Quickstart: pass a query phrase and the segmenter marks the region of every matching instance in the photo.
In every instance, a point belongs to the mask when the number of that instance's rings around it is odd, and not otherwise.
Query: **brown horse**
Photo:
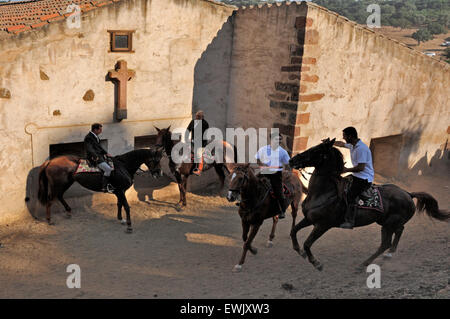
[[[234,202],[240,194],[241,200],[238,212],[241,218],[243,232],[242,237],[244,242],[242,255],[238,264],[234,267],[233,271],[237,272],[241,271],[248,249],[253,254],[257,254],[257,249],[251,246],[251,244],[264,220],[269,218],[273,218],[273,224],[267,245],[268,247],[272,247],[276,227],[278,220],[279,209],[278,202],[271,196],[271,190],[270,181],[261,174],[255,175],[249,163],[245,165],[236,165],[231,173],[231,178],[227,197],[228,201]],[[294,227],[298,209],[301,199],[302,185],[297,175],[289,171],[283,171],[282,178],[284,183],[289,190],[289,194],[285,196],[291,206],[292,222],[292,227]]]
[[[172,134],[169,126],[168,128],[160,129],[156,127],[157,133],[156,146],[163,147],[165,152],[169,159],[169,166],[171,173],[175,176],[179,189],[180,195],[180,199],[176,206],[179,208],[185,207],[187,203],[186,198],[187,181],[189,176],[191,175],[195,164],[191,161],[187,162],[184,161],[178,165],[172,158],[172,151],[175,145],[181,142],[172,140]],[[203,171],[207,170],[213,167],[220,179],[221,189],[223,188],[225,177],[224,169],[229,173],[234,166],[236,162],[237,153],[235,148],[225,141],[221,141],[216,144],[215,151],[221,151],[222,159],[209,164],[205,163],[203,167]]]
[[[79,164],[80,158],[75,156],[60,156],[46,161],[40,166],[39,179],[39,186],[38,197],[40,202],[46,206],[46,214],[47,222],[52,225],[50,208],[53,200],[57,198],[65,208],[67,217],[71,218],[71,209],[63,197],[68,188],[76,181],[84,187],[93,191],[101,192],[102,180],[102,173],[79,173],[75,174]],[[124,192],[133,184],[133,179],[134,175],[141,165],[145,164],[154,177],[161,176],[162,172],[160,166],[162,151],[153,149],[142,149],[132,151],[112,158],[115,168],[111,175],[110,180],[115,189],[114,193],[117,198],[118,211],[117,218],[123,225],[122,214],[122,207],[125,208],[127,220],[127,232],[132,232],[130,213],[130,209]]]
[[[311,247],[313,243],[332,227],[338,227],[343,221],[346,208],[345,198],[342,194],[342,184],[346,180],[340,176],[344,166],[343,157],[339,150],[333,147],[335,139],[331,140],[327,139],[320,144],[309,149],[293,157],[290,161],[290,166],[295,168],[314,167],[314,172],[311,177],[308,188],[308,195],[302,204],[302,211],[305,217],[291,230],[291,237],[294,249],[303,257],[307,257],[316,269],[322,270],[323,266],[311,253]],[[384,208],[383,214],[374,210],[358,208],[356,214],[355,227],[365,226],[375,222],[382,226],[381,232],[382,238],[381,244],[377,251],[360,266],[365,267],[372,263],[376,258],[389,248],[391,253],[395,252],[405,225],[412,217],[417,209],[419,212],[425,210],[428,216],[441,221],[446,221],[450,219],[450,213],[439,209],[437,201],[431,195],[422,192],[416,193],[410,193],[392,184],[378,186]],[[304,243],[303,247],[304,251],[300,248],[296,235],[299,230],[312,224],[314,228]],[[413,198],[417,198],[417,208],[414,203]],[[393,243],[392,238],[395,233]]]

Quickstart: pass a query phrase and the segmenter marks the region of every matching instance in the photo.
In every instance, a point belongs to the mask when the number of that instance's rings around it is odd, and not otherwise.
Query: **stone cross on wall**
[[[127,83],[131,78],[135,76],[135,72],[131,70],[128,70],[127,66],[127,62],[123,60],[119,60],[115,70],[110,70],[108,73],[108,77],[118,82],[118,95],[117,100],[116,119],[120,121],[127,118]]]

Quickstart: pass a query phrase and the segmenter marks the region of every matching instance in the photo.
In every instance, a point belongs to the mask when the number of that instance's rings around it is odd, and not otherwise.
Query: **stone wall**
[[[426,56],[378,33],[359,25],[314,4],[308,3],[308,11],[305,26],[304,48],[300,87],[305,93],[300,95],[299,113],[297,119],[298,130],[294,142],[294,154],[318,143],[324,138],[328,137],[342,139],[342,129],[348,126],[355,126],[363,140],[368,146],[373,138],[402,135],[403,140],[402,147],[396,150],[400,153],[398,163],[390,163],[399,166],[399,173],[405,173],[424,158],[429,162],[431,158],[436,156],[442,159],[446,150],[448,140],[450,81],[450,68],[448,64]],[[444,158],[444,169],[449,172],[448,159]]]
[[[0,203],[0,219],[25,211],[26,184],[31,171],[42,163],[49,155],[49,144],[81,142],[93,122],[105,123],[103,137],[107,139],[110,154],[116,155],[133,149],[135,136],[155,134],[153,125],[179,127],[186,127],[191,118],[194,84],[194,70],[198,60],[231,14],[234,8],[209,1],[179,0],[129,0],[110,4],[103,7],[83,13],[80,29],[69,29],[64,20],[33,30],[21,33],[0,42]],[[128,83],[128,118],[119,123],[114,120],[114,84],[105,77],[120,59],[126,60],[129,68],[137,73]],[[109,53],[109,30],[135,30],[133,38],[133,53]]]
[[[229,127],[258,128],[265,128],[278,127],[285,137],[284,142],[286,148],[291,149],[298,104],[300,64],[298,59],[300,55],[298,38],[295,26],[297,17],[306,15],[306,6],[302,6],[296,3],[284,3],[270,6],[252,7],[237,11],[234,21],[234,32],[231,65],[229,99],[227,123]]]

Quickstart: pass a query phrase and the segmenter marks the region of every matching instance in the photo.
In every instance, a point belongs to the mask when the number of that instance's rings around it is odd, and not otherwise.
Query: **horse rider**
[[[343,130],[343,138],[346,143],[339,141],[335,141],[334,146],[343,147],[350,149],[351,159],[353,167],[349,168],[344,167],[343,173],[352,173],[353,181],[350,189],[347,195],[347,208],[345,216],[345,222],[340,225],[341,228],[348,229],[352,229],[354,225],[357,207],[355,201],[356,199],[362,192],[370,187],[374,179],[374,172],[371,152],[368,146],[359,139],[357,131],[354,127],[348,127]]]
[[[91,131],[85,136],[84,143],[87,155],[87,159],[91,164],[96,166],[101,169],[104,173],[102,179],[102,191],[112,193],[114,192],[114,187],[110,183],[110,176],[113,169],[106,161],[105,157],[112,157],[101,145],[99,136],[102,132],[102,125],[98,123],[94,123],[91,127]]]
[[[200,175],[203,168],[203,151],[207,144],[207,139],[204,139],[203,136],[205,132],[209,127],[208,122],[204,118],[204,112],[200,110],[195,114],[195,118],[189,124],[186,132],[185,141],[190,140],[192,148],[194,152],[194,166],[193,173],[198,176]],[[191,136],[189,140],[189,135]],[[201,131],[201,135],[199,134]]]
[[[280,219],[285,218],[285,211],[287,208],[285,197],[283,192],[282,175],[283,165],[288,165],[289,163],[290,157],[286,150],[281,147],[280,144],[282,140],[282,135],[278,133],[272,133],[271,138],[271,143],[260,148],[256,154],[255,157],[259,165],[268,166],[268,168],[264,169],[261,173],[266,175],[266,176],[270,181],[271,185],[279,206],[280,212],[278,216]]]

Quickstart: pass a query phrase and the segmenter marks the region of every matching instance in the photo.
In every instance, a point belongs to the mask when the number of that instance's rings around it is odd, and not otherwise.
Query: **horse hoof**
[[[267,249],[268,248],[272,248],[273,246],[273,241],[269,240],[268,240],[266,244]]]
[[[391,259],[393,257],[392,253],[388,252],[389,253],[386,253],[382,256],[387,259]]]
[[[232,272],[237,273],[242,271],[242,265],[237,264],[237,265],[234,266]]]
[[[51,221],[48,221],[48,225],[53,226],[55,225],[55,222]]]
[[[322,271],[323,269],[323,265],[318,261],[317,261],[313,263],[314,266],[317,270]]]
[[[129,234],[133,232],[133,229],[131,227],[127,227],[126,232],[127,233]]]
[[[126,225],[126,223],[127,225],[126,220],[122,220],[124,219],[120,220],[120,222],[122,225]]]
[[[253,255],[256,255],[258,251],[256,248],[251,248],[250,251]]]
[[[72,218],[72,214],[70,213],[66,213],[66,218],[68,219]]]

